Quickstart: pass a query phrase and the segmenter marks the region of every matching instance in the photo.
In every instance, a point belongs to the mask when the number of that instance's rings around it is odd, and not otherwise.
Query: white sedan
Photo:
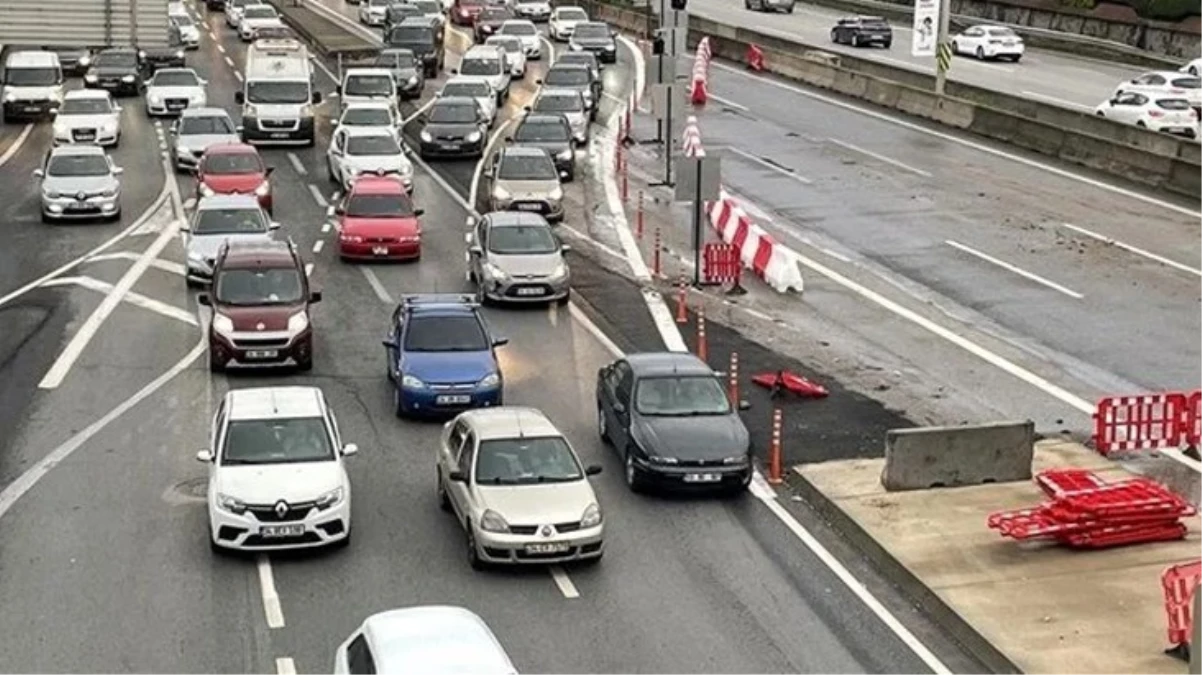
[[[524,79],[527,67],[527,60],[524,48],[521,41],[517,37],[495,35],[487,38],[484,44],[488,46],[494,46],[504,51],[506,62],[510,69],[511,78]]]
[[[1024,54],[1025,50],[1023,39],[1009,28],[994,26],[972,26],[953,38],[952,43],[953,54],[971,55],[980,60],[993,59],[1008,59],[1015,62],[1019,61]]]
[[[240,38],[244,41],[248,42],[254,39],[256,31],[262,28],[275,27],[275,28],[284,27],[282,20],[274,7],[267,5],[249,5],[243,11],[238,27]]]
[[[1137,92],[1128,92],[1114,97],[1100,104],[1094,111],[1098,116],[1160,132],[1179,134],[1192,138],[1198,137],[1198,115],[1186,99],[1180,98],[1151,97]]]
[[[541,60],[541,37],[535,24],[528,20],[514,19],[503,22],[496,35],[516,37],[521,41],[527,57],[531,60]]]
[[[347,192],[362,173],[393,176],[403,184],[408,193],[413,190],[413,165],[405,155],[403,145],[396,130],[385,130],[378,128],[340,125],[333,134],[327,154],[329,177]]]
[[[105,146],[118,146],[120,139],[120,116],[121,108],[116,104],[108,91],[92,89],[81,89],[68,92],[57,112],[53,126],[53,143],[58,144],[84,143]]]
[[[1179,69],[1181,72],[1185,72],[1195,76],[1202,74],[1202,58],[1196,58],[1183,66]]]
[[[203,107],[207,106],[206,80],[201,79],[192,68],[165,68],[157,71],[146,86],[145,93],[147,114],[151,116],[177,114],[189,107]]]
[[[496,92],[487,81],[463,76],[457,76],[448,81],[438,94],[438,98],[451,97],[463,97],[475,99],[486,116],[490,127],[496,122],[498,111]]]
[[[1154,71],[1145,73],[1119,84],[1111,97],[1116,97],[1124,93],[1134,92],[1143,94],[1149,97],[1186,98],[1192,107],[1202,110],[1202,81],[1199,77],[1176,71]]]
[[[565,42],[570,38],[576,25],[582,23],[586,23],[590,21],[588,14],[583,8],[575,6],[562,6],[555,9],[549,21],[548,30],[551,39],[556,41]]]
[[[370,26],[382,26],[386,23],[387,9],[388,5],[391,4],[390,0],[364,0],[359,4],[358,15],[359,21],[364,24]]]

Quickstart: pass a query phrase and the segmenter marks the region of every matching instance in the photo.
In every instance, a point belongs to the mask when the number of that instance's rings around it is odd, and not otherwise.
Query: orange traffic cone
[[[748,67],[754,71],[759,72],[764,70],[764,55],[761,48],[754,44],[750,44],[747,51],[746,59]]]
[[[705,80],[702,78],[697,78],[692,81],[691,100],[692,104],[699,106],[705,105],[708,99]]]

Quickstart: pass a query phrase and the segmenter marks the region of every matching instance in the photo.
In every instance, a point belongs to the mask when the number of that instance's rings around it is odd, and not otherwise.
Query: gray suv
[[[477,297],[482,302],[557,302],[562,305],[570,301],[570,272],[564,255],[570,248],[560,242],[549,223],[539,214],[512,212],[492,212],[479,219],[468,218],[470,231],[466,236],[469,254],[469,276],[476,286]]]

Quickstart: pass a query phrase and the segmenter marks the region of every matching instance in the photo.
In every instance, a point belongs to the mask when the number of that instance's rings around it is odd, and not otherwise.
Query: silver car
[[[598,110],[598,102],[594,97],[594,81],[591,70],[586,65],[568,64],[557,64],[547,70],[542,79],[536,80],[536,84],[555,89],[566,89],[580,92],[591,118],[595,120]]]
[[[364,24],[370,26],[382,26],[386,23],[387,9],[388,5],[392,4],[392,0],[362,0],[359,4],[358,15],[359,21]]]
[[[362,102],[352,104],[345,107],[340,118],[333,122],[334,127],[343,126],[361,128],[369,128],[384,131],[395,131],[401,127],[402,119],[395,102]]]
[[[510,70],[512,78],[524,79],[527,71],[527,61],[524,49],[520,40],[515,37],[494,35],[486,39],[485,45],[498,47],[505,52],[506,63]]]
[[[120,124],[121,107],[114,102],[112,95],[108,91],[92,89],[82,89],[68,92],[57,112],[52,112],[55,116],[53,127],[53,139],[55,144],[85,143],[116,147],[119,143],[121,135]]]
[[[459,76],[451,79],[444,85],[438,96],[443,97],[462,97],[475,99],[487,117],[488,123],[491,127],[496,121],[498,112],[497,97],[495,92],[487,81],[468,77]]]
[[[256,196],[239,194],[231,195],[220,194],[201,198],[188,224],[181,228],[185,238],[186,268],[186,281],[189,286],[211,284],[215,260],[222,245],[227,242],[259,242],[271,240],[279,224],[271,221],[260,205]]]
[[[337,648],[332,674],[347,675],[368,668],[377,673],[417,672],[426,675],[517,675],[517,671],[498,639],[478,615],[462,607],[429,605],[390,610],[372,615]]]
[[[468,79],[484,81],[494,90],[497,104],[500,105],[509,95],[509,90],[512,76],[508,68],[504,50],[500,47],[492,45],[478,45],[469,49],[464,55],[457,70],[451,70],[452,74],[459,76],[455,79]]]
[[[503,22],[496,34],[518,38],[522,43],[527,56],[531,60],[540,60],[542,56],[542,39],[537,28],[531,21],[522,19],[514,19]]]
[[[118,220],[121,214],[121,184],[119,177],[123,170],[115,165],[98,145],[68,145],[53,148],[47,155],[43,167],[34,171],[34,176],[40,179],[41,210],[43,223],[69,219],[95,219]]]
[[[551,156],[541,148],[513,146],[502,149],[495,155],[488,174],[491,179],[491,210],[509,210],[539,213],[554,223],[564,218],[563,192],[558,171]]]
[[[327,156],[329,178],[340,185],[347,193],[358,176],[363,173],[395,176],[404,186],[407,192],[413,192],[413,165],[406,156],[398,134],[394,131],[340,125],[335,131],[331,140]]]
[[[422,16],[436,22],[440,27],[444,25],[446,21],[446,16],[443,11],[441,3],[437,0],[408,0],[408,4],[412,5],[422,12]]]
[[[173,15],[170,20],[175,24],[179,31],[180,39],[186,50],[195,50],[199,49],[200,37],[200,31],[190,16],[185,13],[181,15]]]
[[[564,305],[570,300],[570,271],[564,256],[570,247],[561,244],[548,222],[539,214],[505,211],[488,213],[480,219],[470,218],[468,222],[470,232],[465,235],[468,246],[469,267],[468,276],[475,283],[479,302],[557,302]]]
[[[543,89],[531,108],[533,112],[562,114],[566,118],[571,126],[574,140],[579,144],[583,145],[588,143],[590,136],[590,117],[583,98],[579,91],[565,89]]]
[[[147,114],[151,116],[177,114],[190,107],[203,107],[207,105],[206,81],[198,76],[195,70],[188,68],[165,68],[157,71],[146,86],[145,93]]]
[[[183,111],[169,132],[172,161],[177,170],[194,170],[198,165],[201,157],[210,146],[231,143],[240,143],[240,138],[235,125],[228,113],[223,108],[191,108]]]

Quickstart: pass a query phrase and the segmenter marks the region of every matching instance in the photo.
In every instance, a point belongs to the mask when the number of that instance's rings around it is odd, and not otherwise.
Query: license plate
[[[441,148],[445,150],[459,150],[459,144],[455,143],[441,143]]]
[[[175,110],[179,110],[187,107],[187,103],[176,102],[172,102],[167,104],[168,109]]]
[[[246,359],[269,359],[278,357],[278,350],[248,350],[246,353]]]
[[[38,106],[25,106],[24,109],[25,112],[38,112],[42,109]]]
[[[269,538],[274,538],[300,536],[305,535],[305,527],[302,525],[285,525],[283,526],[264,526],[260,528],[259,533],[262,537]]]
[[[571,548],[569,544],[565,543],[537,543],[533,544],[528,544],[525,548],[526,552],[532,554],[546,554],[565,553]]]
[[[517,295],[522,296],[539,296],[545,294],[545,289],[537,287],[532,288],[521,288],[517,289]]]
[[[437,404],[443,405],[466,404],[470,403],[471,399],[471,395],[441,395],[436,398]]]
[[[388,246],[376,246],[372,248],[373,254],[378,255],[387,255],[389,251]]]
[[[80,141],[90,141],[96,138],[96,134],[76,134],[75,138]]]
[[[684,482],[691,483],[708,483],[719,482],[721,478],[720,474],[706,473],[700,474],[686,474],[684,477]]]
[[[538,204],[518,204],[518,210],[529,211],[542,211],[542,206]]]
[[[66,209],[70,211],[86,211],[93,210],[95,207],[88,203],[84,202],[77,202],[66,205]]]
[[[285,132],[276,132],[269,134],[269,137],[275,139],[285,139],[289,137],[289,133]]]

